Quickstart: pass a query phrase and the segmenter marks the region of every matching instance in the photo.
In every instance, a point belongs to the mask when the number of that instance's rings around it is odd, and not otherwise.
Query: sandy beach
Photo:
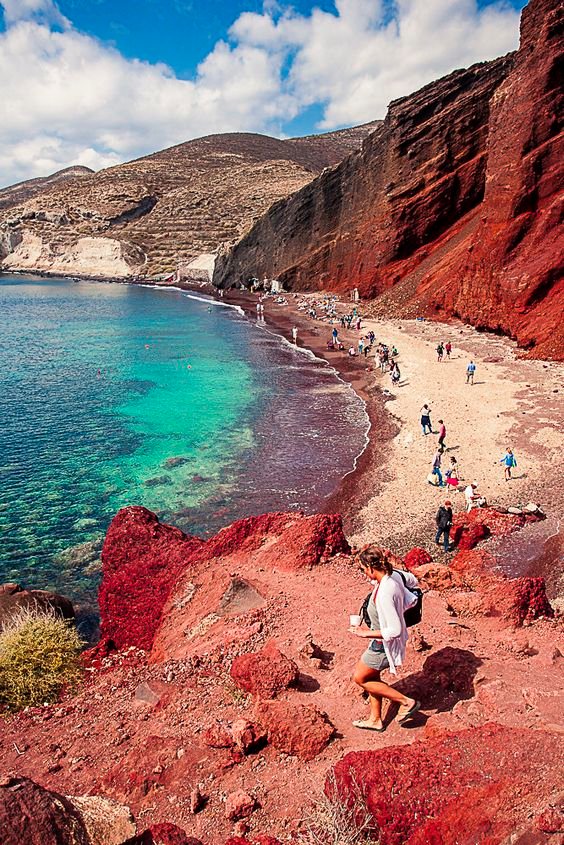
[[[559,458],[564,443],[563,424],[564,364],[521,358],[514,341],[457,323],[363,319],[360,331],[341,329],[340,322],[335,321],[345,348],[372,329],[377,340],[399,349],[400,385],[393,387],[388,373],[382,374],[371,351],[368,358],[350,358],[346,352],[326,349],[334,325],[328,319],[310,318],[299,304],[323,302],[323,294],[287,295],[284,306],[267,297],[265,301],[266,326],[290,339],[292,325],[298,326],[298,342],[329,362],[366,402],[371,421],[370,442],[355,471],[348,475],[328,503],[327,510],[341,510],[353,541],[358,545],[368,542],[384,543],[401,553],[415,544],[433,548],[435,510],[448,497],[455,511],[465,509],[463,490],[468,483],[477,481],[479,491],[493,506],[522,506],[532,500],[539,503],[548,515],[541,537],[536,537],[537,550],[542,548],[545,539],[551,538],[551,553],[544,565],[548,568],[561,552],[559,521],[564,499],[559,478]],[[433,487],[427,480],[437,446],[439,418],[447,427],[446,451],[442,459],[443,472],[453,455],[457,459],[461,481],[458,489]],[[225,298],[239,303],[254,320],[257,297],[230,291]],[[507,446],[512,448],[518,462],[511,481],[506,481],[500,460]],[[420,424],[420,409],[426,401],[431,409],[433,434],[423,436]],[[451,358],[437,363],[436,347],[439,341],[452,343]],[[477,364],[474,385],[466,384],[466,366],[471,358]],[[337,314],[348,313],[351,303],[343,301],[337,303]],[[526,532],[522,532],[522,544],[527,545]],[[364,310],[362,302],[357,308],[362,316]]]

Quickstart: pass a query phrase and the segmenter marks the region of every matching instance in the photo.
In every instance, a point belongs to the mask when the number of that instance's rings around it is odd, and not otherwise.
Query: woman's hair
[[[359,556],[360,564],[363,569],[371,569],[380,572],[384,572],[389,575],[392,574],[395,562],[397,562],[397,558],[388,550],[374,544],[370,544],[363,548],[360,552]]]

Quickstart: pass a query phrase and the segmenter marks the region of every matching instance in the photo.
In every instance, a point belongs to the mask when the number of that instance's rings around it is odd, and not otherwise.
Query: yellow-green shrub
[[[40,609],[26,608],[18,610],[0,632],[0,709],[15,711],[25,708],[55,701],[63,688],[76,686],[81,675],[80,654],[82,642],[73,624],[53,614]]]

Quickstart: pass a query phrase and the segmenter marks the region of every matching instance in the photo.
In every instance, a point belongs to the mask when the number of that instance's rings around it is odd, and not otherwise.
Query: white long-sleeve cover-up
[[[408,638],[408,633],[404,617],[404,611],[416,604],[417,598],[410,590],[405,588],[401,575],[395,569],[391,576],[385,575],[375,590],[375,600],[380,626],[384,648],[389,664],[389,671],[393,674],[397,674],[396,667],[402,665],[405,655],[405,650]],[[412,573],[402,571],[407,583],[407,587],[418,587],[418,581]]]

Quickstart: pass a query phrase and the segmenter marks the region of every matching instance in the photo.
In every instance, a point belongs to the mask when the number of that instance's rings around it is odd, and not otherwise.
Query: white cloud
[[[391,19],[385,0],[337,0],[332,14],[314,8],[309,15],[298,15],[278,2],[266,2],[262,14],[245,12],[235,21],[225,41],[219,41],[198,68],[193,80],[181,80],[165,65],[125,59],[116,49],[72,28],[52,0],[1,0],[6,27],[0,38],[0,184],[6,184],[78,163],[97,168],[135,157],[200,135],[224,131],[265,131],[277,134],[299,111],[319,102],[324,109],[320,128],[327,129],[383,117],[387,103],[456,68],[499,55],[517,46],[518,14],[500,0],[479,11],[474,0],[397,0]]]
[[[62,15],[56,4],[53,0],[2,0],[1,6],[3,7],[4,15],[6,25],[10,25],[17,21],[29,19],[33,18],[39,20],[66,28],[70,26],[70,22]]]

